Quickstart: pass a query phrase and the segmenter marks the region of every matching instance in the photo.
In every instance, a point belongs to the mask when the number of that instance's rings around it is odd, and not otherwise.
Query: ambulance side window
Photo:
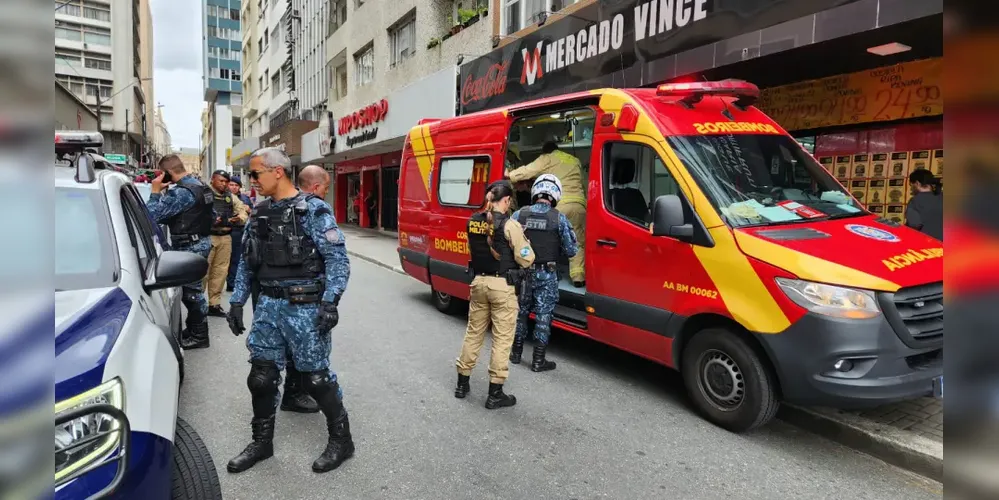
[[[488,157],[484,156],[476,156],[478,157],[442,158],[438,170],[438,184],[437,189],[439,202],[445,206],[480,207],[484,201],[485,187],[488,183],[490,171],[490,162]]]
[[[648,227],[651,222],[651,207],[656,197],[671,194],[680,195],[680,188],[654,149],[644,144],[623,142],[612,142],[605,145],[603,156],[603,177],[604,197],[608,210],[615,215],[638,226]]]

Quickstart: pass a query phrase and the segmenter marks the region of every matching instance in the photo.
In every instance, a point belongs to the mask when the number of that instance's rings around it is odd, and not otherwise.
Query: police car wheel
[[[778,408],[777,389],[770,372],[755,350],[742,338],[729,330],[721,328],[709,328],[696,334],[684,347],[681,369],[687,391],[702,415],[713,423],[733,432],[746,432],[766,424],[774,417]]]
[[[218,473],[207,446],[191,425],[178,416],[176,427],[172,456],[172,499],[206,499],[210,500],[222,499],[222,493]]]
[[[448,294],[432,289],[431,292],[433,304],[440,312],[450,315],[460,313],[462,306],[462,301]]]

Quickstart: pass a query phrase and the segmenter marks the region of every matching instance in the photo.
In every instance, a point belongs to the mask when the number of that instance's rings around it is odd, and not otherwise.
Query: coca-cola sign
[[[345,135],[352,131],[359,129],[364,128],[384,120],[387,114],[388,108],[388,102],[385,98],[378,102],[370,105],[346,116],[338,120],[338,135]]]
[[[495,96],[501,95],[505,92],[507,80],[507,75],[512,61],[508,61],[490,65],[482,76],[473,79],[473,74],[468,74],[463,83],[461,90],[461,101],[463,107],[467,107],[473,103],[485,100]]]

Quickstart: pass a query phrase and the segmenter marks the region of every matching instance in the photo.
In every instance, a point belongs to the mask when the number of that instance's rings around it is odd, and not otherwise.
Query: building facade
[[[80,97],[76,95],[61,83],[56,80],[55,84],[54,104],[53,108],[54,112],[55,130],[96,130],[98,125],[98,116],[92,107],[87,105]]]
[[[872,212],[901,223],[908,198],[906,177],[912,169],[926,168],[942,176],[943,143],[941,79],[943,6],[941,0],[844,0],[720,2],[701,0],[667,3],[639,0],[573,2],[558,12],[539,13],[538,5],[547,2],[550,9],[570,2],[513,0],[494,0],[491,8],[501,10],[494,24],[493,50],[460,66],[460,113],[498,108],[530,100],[604,87],[650,87],[665,83],[737,78],[753,82],[762,90],[757,106],[781,124]],[[642,193],[650,201],[656,193]],[[670,4],[671,10],[655,9]]]
[[[154,121],[152,139],[153,165],[160,158],[172,152],[172,139],[164,119],[161,106],[157,106],[154,110]]]
[[[205,174],[218,169],[227,169],[232,147],[240,141],[242,132],[242,61],[241,0],[203,0],[202,6],[203,32],[203,67],[204,99],[207,104],[206,131],[202,140],[202,147],[205,152],[202,167]]]
[[[454,116],[456,97],[456,65],[460,60],[473,58],[490,51],[492,31],[488,10],[469,3],[467,10],[458,2],[443,2],[432,0],[398,0],[390,2],[335,0],[329,5],[325,71],[329,82],[327,113],[319,117],[320,127],[303,138],[303,160],[307,163],[320,163],[333,173],[335,181],[330,196],[338,221],[369,228],[396,229],[399,165],[404,139],[411,128],[422,118]]]
[[[152,65],[152,21],[147,0],[68,0],[55,3],[55,78],[100,115],[98,126],[105,138],[104,152],[125,156],[128,164],[134,168],[139,166],[150,133],[148,109],[152,102],[153,85],[151,69]]]

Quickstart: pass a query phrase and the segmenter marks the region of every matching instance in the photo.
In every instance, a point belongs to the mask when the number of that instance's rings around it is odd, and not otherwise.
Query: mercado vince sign
[[[460,96],[461,112],[466,113],[512,104],[545,95],[558,94],[602,86],[638,86],[655,82],[643,80],[643,67],[648,63],[685,51],[811,14],[857,0],[811,0],[807,2],[789,2],[784,0],[599,0],[462,66],[460,70],[461,91]]]
[[[365,107],[338,120],[338,135],[344,135],[354,130],[366,127],[382,121],[386,117],[389,105],[387,99],[381,99],[380,101]]]

